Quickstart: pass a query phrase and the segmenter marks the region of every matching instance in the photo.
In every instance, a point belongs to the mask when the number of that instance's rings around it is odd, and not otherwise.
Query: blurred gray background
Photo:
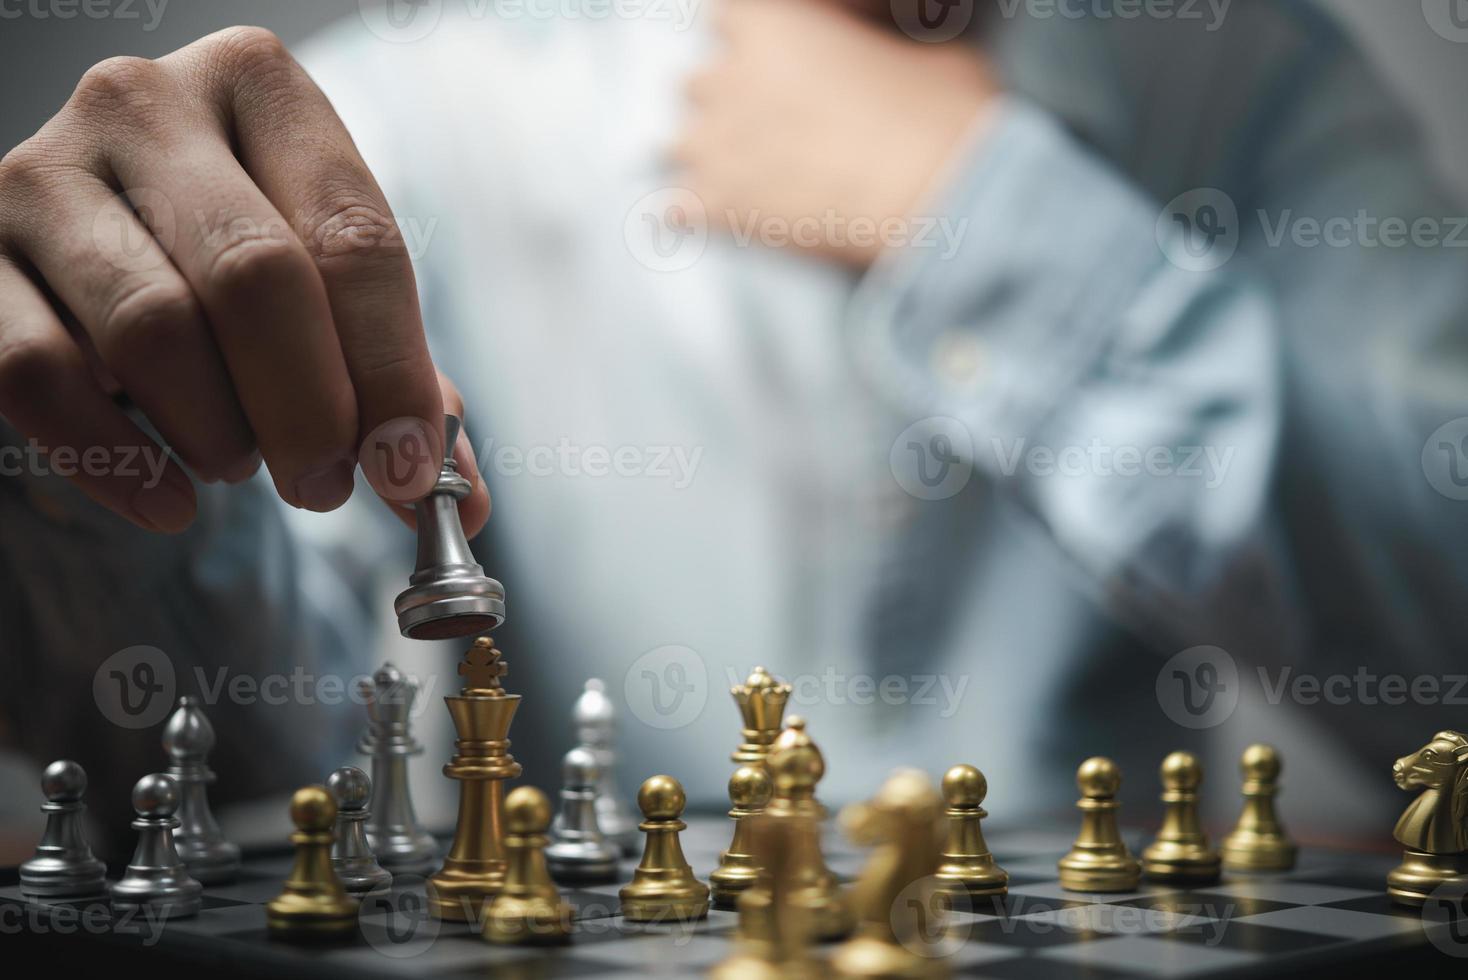
[[[31,135],[67,99],[78,77],[93,64],[112,55],[159,56],[216,29],[239,24],[265,25],[292,43],[340,17],[357,17],[362,4],[380,0],[0,0],[0,154]],[[1317,0],[1318,6],[1334,12],[1351,26],[1389,81],[1405,94],[1433,139],[1440,167],[1458,187],[1468,192],[1468,112],[1463,111],[1462,93],[1468,90],[1468,41],[1451,42],[1433,31],[1423,10],[1424,0]],[[1429,5],[1461,4],[1463,17],[1468,19],[1468,0],[1425,0]],[[110,16],[86,16],[88,4],[94,12],[112,11]],[[1242,3],[1279,0],[1233,0]]]

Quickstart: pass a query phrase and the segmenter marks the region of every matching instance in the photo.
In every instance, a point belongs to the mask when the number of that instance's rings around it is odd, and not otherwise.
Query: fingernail
[[[348,460],[339,460],[321,469],[310,473],[300,479],[296,485],[297,506],[317,512],[331,511],[342,505],[350,496],[353,488],[354,466]]]
[[[256,451],[246,458],[227,468],[222,475],[222,479],[227,483],[232,485],[242,483],[253,477],[262,464],[262,458],[260,453]]]
[[[192,523],[195,509],[195,502],[191,488],[182,488],[167,479],[155,485],[142,487],[133,496],[131,502],[135,514],[145,523],[157,531],[172,534],[181,532]]]
[[[441,467],[441,457],[437,455],[436,447],[441,444],[442,436],[432,434],[424,421],[415,418],[404,417],[391,420],[376,427],[362,443],[359,458],[364,474],[376,493],[385,500],[398,503],[408,503],[420,500],[432,490]]]

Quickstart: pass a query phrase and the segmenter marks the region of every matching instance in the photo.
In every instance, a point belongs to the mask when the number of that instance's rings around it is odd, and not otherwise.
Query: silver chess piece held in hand
[[[397,597],[394,606],[402,636],[415,639],[445,639],[482,634],[499,625],[504,619],[504,591],[500,581],[487,577],[472,556],[457,510],[458,502],[468,496],[472,489],[470,481],[460,474],[452,452],[463,422],[451,414],[445,417],[445,459],[434,490],[414,505],[419,529],[416,568],[410,579],[410,587]]]

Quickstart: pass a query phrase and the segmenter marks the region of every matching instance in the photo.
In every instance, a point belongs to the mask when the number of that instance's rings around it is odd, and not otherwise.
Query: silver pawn
[[[385,663],[370,680],[361,682],[360,690],[366,701],[370,720],[368,730],[359,742],[359,750],[371,758],[372,797],[370,814],[364,826],[368,842],[380,865],[395,874],[425,875],[434,869],[437,863],[438,847],[432,836],[420,829],[411,800],[407,768],[408,757],[423,753],[423,747],[411,735],[409,724],[412,705],[418,690],[416,683],[390,663]]]
[[[348,766],[337,769],[328,777],[326,785],[338,804],[335,839],[332,849],[332,863],[338,878],[348,893],[358,897],[386,890],[391,885],[392,875],[378,864],[368,844],[363,826],[369,814],[367,807],[372,788],[368,776],[360,769]]]
[[[602,882],[616,880],[620,849],[603,835],[598,823],[596,787],[599,775],[595,757],[589,749],[577,746],[564,756],[560,814],[555,828],[553,841],[545,850],[547,865],[552,875],[559,880],[570,882]]]
[[[178,813],[179,827],[174,836],[176,849],[193,877],[202,883],[228,882],[237,877],[240,867],[240,847],[226,840],[211,810],[206,789],[217,778],[206,762],[215,744],[215,733],[197,698],[186,696],[179,699],[177,708],[165,726],[161,742],[171,761],[166,771],[178,784],[180,795]]]
[[[86,774],[80,765],[70,760],[60,760],[49,765],[43,773],[41,787],[47,801],[41,808],[47,815],[46,827],[34,857],[20,866],[19,872],[20,890],[25,895],[46,900],[80,900],[106,898],[105,865],[93,855],[83,833],[82,815],[86,808],[82,800],[87,784]]]
[[[174,779],[166,774],[150,774],[141,778],[134,787],[132,801],[137,817],[131,825],[139,834],[136,849],[123,877],[111,886],[111,903],[115,911],[149,911],[171,918],[181,918],[198,914],[202,904],[202,885],[190,875],[175,849],[172,830],[180,823],[175,817],[180,801],[179,788]]]
[[[415,639],[447,639],[480,634],[499,626],[505,615],[505,596],[502,584],[486,575],[471,553],[458,513],[458,502],[469,495],[473,485],[459,471],[452,452],[463,424],[457,416],[445,415],[445,456],[435,487],[415,505],[418,530],[417,559],[409,587],[396,598],[394,606],[402,636]]]
[[[591,750],[599,773],[597,789],[596,808],[600,828],[605,837],[620,847],[624,854],[635,855],[641,851],[641,836],[638,828],[639,822],[621,795],[616,783],[616,754],[615,750],[616,714],[612,700],[606,695],[604,683],[595,677],[585,681],[584,689],[574,705],[573,717],[581,747]]]

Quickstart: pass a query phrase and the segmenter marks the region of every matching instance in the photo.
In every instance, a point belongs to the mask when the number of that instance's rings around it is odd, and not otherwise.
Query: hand
[[[280,497],[296,507],[327,512],[349,498],[362,440],[380,430],[424,448],[409,477],[389,480],[377,460],[361,455],[368,482],[386,499],[404,503],[428,492],[443,456],[443,406],[462,413],[458,393],[438,375],[428,355],[409,257],[385,198],[326,98],[272,33],[241,27],[212,35],[158,60],[113,58],[88,71],[61,112],[0,162],[0,415],[58,459],[92,458],[73,478],[91,498],[145,528],[177,533],[194,520],[195,487],[173,459],[159,481],[117,461],[163,452],[118,406],[121,394],[139,408],[191,472],[205,481],[242,482],[265,461]],[[469,534],[482,527],[490,505],[466,438],[453,451],[476,490],[460,507]]]
[[[675,155],[685,170],[682,181],[702,199],[709,222],[741,234],[752,230],[756,241],[778,240],[801,226],[816,235],[792,242],[859,267],[872,262],[887,240],[901,239],[903,225],[998,89],[981,55],[965,43],[920,44],[830,0],[728,0],[721,8],[722,53],[690,82],[690,119]],[[877,234],[884,222],[891,235]]]

